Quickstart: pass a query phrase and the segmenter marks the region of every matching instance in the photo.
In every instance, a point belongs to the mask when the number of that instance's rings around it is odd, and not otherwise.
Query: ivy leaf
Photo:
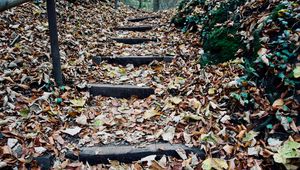
[[[27,117],[30,111],[28,108],[24,108],[20,110],[19,113],[22,117]]]
[[[247,142],[253,140],[259,133],[260,132],[250,131],[249,131],[243,139],[243,142]]]
[[[299,147],[300,149],[300,143],[292,141],[289,141],[285,142],[283,146],[282,146],[278,149],[278,153],[274,154],[274,161],[278,163],[281,163],[286,164],[288,161],[288,159],[295,158],[300,158],[300,152]]]

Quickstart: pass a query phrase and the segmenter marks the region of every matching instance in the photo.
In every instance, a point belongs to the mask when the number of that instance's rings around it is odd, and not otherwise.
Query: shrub
[[[237,51],[241,48],[241,40],[239,36],[235,35],[237,31],[236,27],[231,27],[227,28],[221,27],[223,28],[218,28],[214,30],[210,33],[208,34],[208,38],[204,41],[203,48],[206,53],[200,60],[200,64],[202,65],[211,64],[216,64],[224,62],[235,58],[236,56]]]

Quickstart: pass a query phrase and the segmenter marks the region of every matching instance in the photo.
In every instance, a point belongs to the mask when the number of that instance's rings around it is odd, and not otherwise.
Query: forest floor
[[[238,109],[239,103],[230,100],[230,92],[238,91],[240,83],[236,81],[243,73],[240,59],[213,66],[201,67],[198,62],[200,45],[196,34],[182,32],[171,26],[170,19],[176,11],[172,10],[158,12],[163,17],[136,23],[127,22],[127,18],[150,15],[145,12],[130,9],[124,6],[116,10],[104,2],[86,3],[76,5],[63,1],[57,3],[60,50],[63,71],[66,84],[59,88],[55,87],[51,75],[52,66],[49,52],[50,48],[45,4],[36,5],[29,3],[0,13],[0,100],[0,167],[12,166],[21,169],[30,164],[33,168],[38,166],[33,158],[50,154],[55,156],[53,169],[83,169],[90,168],[141,169],[145,168],[156,169],[194,169],[198,168],[209,169],[263,169],[271,165],[275,167],[272,157],[276,152],[276,148],[289,138],[299,142],[300,135],[292,136],[270,133],[268,129],[258,132],[251,130],[263,122],[256,118],[261,117],[274,108],[263,95],[262,91],[253,84],[244,85],[255,97],[255,109],[248,111]],[[89,166],[82,163],[65,159],[65,153],[69,150],[78,150],[83,146],[90,146],[128,144],[144,145],[161,141],[182,144],[204,149],[206,156],[205,162],[191,153],[182,159],[167,157],[147,163],[140,161],[129,164],[124,164],[113,161],[108,165]],[[155,94],[143,99],[133,97],[129,99],[121,99],[99,96],[95,97],[90,95],[85,87],[91,83],[126,84],[151,87],[155,89]],[[103,62],[96,66],[92,60],[92,56],[130,56],[157,55],[164,56],[174,54],[175,58],[171,63],[157,62],[136,67],[130,64],[125,66]],[[158,41],[134,45],[128,45],[112,41],[110,37],[133,37],[158,38]],[[156,26],[152,30],[140,33],[114,30],[116,26],[145,24]],[[8,45],[19,34],[20,41],[11,46]],[[290,125],[297,129],[296,125]]]

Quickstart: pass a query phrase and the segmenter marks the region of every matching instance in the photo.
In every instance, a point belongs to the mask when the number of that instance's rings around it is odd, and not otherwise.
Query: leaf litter
[[[272,104],[265,98],[260,88],[249,84],[243,85],[246,91],[253,94],[256,107],[247,114],[241,106],[244,105],[242,99],[235,100],[233,92],[238,92],[241,83],[237,81],[243,74],[241,59],[203,68],[198,63],[199,47],[192,43],[199,38],[193,33],[183,33],[168,25],[168,21],[174,14],[175,10],[161,11],[162,18],[143,22],[144,24],[161,25],[146,33],[136,33],[125,31],[113,31],[113,27],[131,24],[125,18],[148,14],[133,10],[121,5],[120,12],[115,12],[111,4],[103,1],[85,2],[76,5],[65,1],[57,1],[59,36],[62,65],[66,86],[59,88],[55,87],[51,78],[51,69],[47,20],[44,2],[38,6],[28,3],[1,13],[0,26],[1,30],[0,53],[1,57],[0,62],[0,148],[0,167],[11,166],[21,168],[36,155],[49,153],[55,156],[54,168],[85,168],[90,166],[82,163],[65,160],[64,153],[68,150],[77,150],[82,146],[89,146],[109,144],[144,144],[158,142],[162,140],[172,143],[180,143],[204,149],[207,155],[206,160],[201,160],[192,154],[184,154],[181,149],[177,151],[182,159],[163,157],[156,162],[155,156],[147,157],[138,162],[128,165],[112,160],[110,165],[96,165],[95,168],[140,169],[148,167],[154,169],[195,169],[199,168],[208,169],[263,168],[262,161],[269,163],[274,161],[290,166],[287,162],[298,155],[300,136],[292,132],[288,139],[279,137],[273,129],[260,133],[253,130],[253,126],[259,126],[266,115],[281,111],[286,101],[279,99]],[[155,88],[156,94],[144,99],[116,99],[102,96],[92,97],[84,89],[86,83],[102,83],[147,85]],[[171,63],[156,62],[138,67],[114,65],[103,62],[99,65],[93,65],[92,57],[97,55],[102,56],[141,55],[175,55],[175,60]],[[137,45],[128,45],[112,42],[110,37],[157,37],[160,41]],[[284,129],[299,132],[299,128],[286,118],[281,120],[286,122]],[[21,40],[12,47],[7,46],[14,34],[21,35]],[[298,67],[293,72],[295,77],[299,77]],[[278,152],[274,147],[279,147],[282,152]],[[263,48],[260,53],[266,53]],[[269,62],[264,57],[263,62]],[[37,166],[33,161],[32,166]]]

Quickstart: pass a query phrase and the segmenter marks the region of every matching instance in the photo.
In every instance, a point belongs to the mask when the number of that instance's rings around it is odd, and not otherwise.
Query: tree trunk
[[[137,8],[141,9],[142,7],[142,0],[139,0],[139,7]]]
[[[0,12],[4,11],[8,9],[19,5],[26,2],[31,1],[29,0],[0,0]]]
[[[153,0],[153,11],[156,12],[159,10],[160,5],[159,4],[159,0]]]

